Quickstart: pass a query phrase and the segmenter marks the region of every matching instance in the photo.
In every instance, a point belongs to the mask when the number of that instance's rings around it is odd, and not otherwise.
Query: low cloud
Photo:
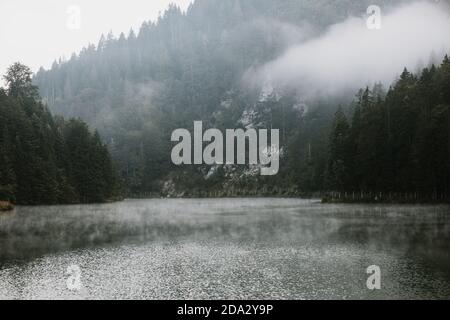
[[[369,30],[366,23],[367,17],[352,17],[341,23],[332,26],[321,36],[290,48],[281,56],[275,60],[257,69],[249,70],[244,78],[249,83],[260,86],[267,85],[298,90],[304,95],[333,94],[350,89],[354,89],[380,81],[388,86],[400,74],[404,67],[414,70],[421,64],[427,64],[434,51],[438,60],[450,47],[450,17],[447,6],[426,2],[418,2],[399,7],[389,12],[382,12],[381,30]]]

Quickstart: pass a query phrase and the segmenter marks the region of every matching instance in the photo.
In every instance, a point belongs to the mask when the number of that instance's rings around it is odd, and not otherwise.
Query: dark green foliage
[[[350,167],[351,179],[347,181],[347,175],[330,185],[331,190],[344,192],[345,191],[368,192],[375,194],[413,194],[415,200],[425,199],[440,200],[449,198],[450,190],[450,98],[448,94],[450,87],[450,63],[447,55],[442,65],[438,67],[425,68],[419,76],[414,75],[405,69],[396,83],[390,89],[385,97],[368,89],[361,91],[353,113],[353,121],[350,134],[346,136],[347,128],[344,116],[340,110],[337,114],[330,141],[330,154],[328,179],[333,181]]]
[[[115,179],[112,164],[107,148],[102,142],[98,133],[91,134],[86,124],[78,120],[71,120],[64,124],[62,129],[69,162],[69,166],[67,172],[69,180],[75,189],[79,199],[82,203],[101,202],[111,198],[114,191]]]
[[[31,84],[28,68],[19,64],[14,64],[8,71],[7,78],[7,90],[0,89],[0,200],[7,200],[21,204],[46,204],[92,202],[104,201],[113,197],[116,190],[116,183],[111,162],[108,151],[101,142],[99,135],[90,133],[86,124],[78,120],[72,120],[66,123],[61,119],[53,117],[42,103],[38,101],[35,89]]]
[[[333,123],[332,133],[330,137],[329,156],[329,161],[327,171],[327,187],[333,190],[345,190],[351,182],[351,172],[352,156],[350,140],[350,127],[346,117],[341,107],[340,107],[336,113]]]
[[[196,0],[185,13],[173,5],[155,22],[146,22],[136,34],[132,30],[127,37],[122,34],[116,39],[112,34],[102,36],[97,46],[91,45],[67,61],[55,62],[49,71],[40,70],[34,79],[44,100],[53,112],[82,119],[99,131],[111,150],[111,155],[117,162],[128,192],[132,195],[161,194],[175,183],[181,194],[195,190],[255,190],[267,194],[278,189],[297,190],[300,194],[328,190],[347,192],[421,193],[425,197],[448,194],[449,132],[448,107],[450,103],[450,66],[447,58],[439,68],[432,65],[418,77],[405,70],[396,84],[385,93],[379,84],[361,91],[350,108],[336,111],[337,104],[347,105],[353,98],[323,98],[305,102],[293,92],[275,92],[266,97],[243,86],[241,81],[247,71],[272,60],[298,41],[294,35],[283,37],[284,22],[302,34],[304,25],[311,25],[310,37],[314,37],[332,24],[365,12],[372,1],[334,0],[309,1],[287,0]],[[225,168],[219,168],[211,178],[205,179],[211,168],[204,166],[178,168],[170,164],[170,135],[175,128],[191,128],[194,120],[203,120],[205,126],[219,128],[242,128],[250,124],[258,128],[280,128],[283,151],[279,175],[272,177],[247,177],[238,172],[231,177]],[[77,189],[75,193],[82,192],[82,198],[102,188],[102,184],[84,184],[102,175],[94,165],[89,173],[77,164],[65,175],[50,171],[47,178]],[[73,155],[53,159],[63,168],[72,156],[78,162],[91,161],[90,148],[73,137]],[[69,130],[84,131],[79,125],[68,123],[61,140],[72,139]],[[383,0],[376,3],[384,8],[401,1]],[[79,138],[86,143],[91,139],[80,134]],[[250,114],[250,123],[243,121]]]
[[[321,32],[331,24],[345,20],[350,15],[361,15],[372,2],[368,0],[360,1],[349,0],[341,1],[326,0],[316,1],[281,0],[196,0],[185,13],[173,5],[155,22],[145,22],[137,33],[131,31],[128,36],[122,34],[116,39],[112,34],[102,36],[97,46],[89,46],[67,61],[55,62],[50,70],[38,72],[34,79],[44,100],[55,113],[70,117],[79,117],[98,130],[106,140],[119,167],[130,193],[151,192],[158,188],[157,180],[164,179],[174,169],[170,165],[170,133],[176,128],[191,127],[194,120],[202,120],[215,127],[230,128],[240,127],[239,121],[246,107],[260,111],[261,123],[281,129],[283,144],[295,146],[296,152],[290,152],[289,161],[296,170],[285,169],[286,175],[276,183],[289,181],[306,189],[322,189],[326,163],[326,140],[331,107],[325,112],[313,110],[303,119],[293,107],[288,94],[280,100],[270,99],[262,103],[251,93],[241,91],[241,78],[250,67],[260,65],[277,57],[288,47],[304,36],[304,26],[309,25],[307,34],[311,37]],[[388,6],[399,1],[383,0],[378,5]],[[287,23],[293,32],[285,35]]]
[[[38,98],[38,88],[32,84],[31,77],[32,79],[32,72],[30,68],[17,62],[8,68],[7,74],[3,77],[6,82],[8,95],[15,98],[30,99],[34,99]]]

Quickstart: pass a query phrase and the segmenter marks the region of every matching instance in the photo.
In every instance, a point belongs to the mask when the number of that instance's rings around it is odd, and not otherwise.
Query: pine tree
[[[0,89],[0,200],[14,201],[20,204],[46,204],[88,202],[101,202],[110,199],[113,194],[112,190],[118,190],[115,186],[117,181],[113,179],[114,171],[107,148],[102,144],[99,134],[91,134],[86,124],[77,120],[72,120],[67,123],[62,119],[53,117],[35,94],[28,68],[19,64],[14,64],[9,70],[7,76],[7,90]],[[67,131],[72,132],[67,136]]]
[[[341,107],[340,106],[335,115],[333,122],[332,131],[330,136],[329,149],[329,162],[327,172],[328,185],[331,190],[344,191],[351,189],[350,174],[351,157],[350,140],[350,127],[346,117]]]

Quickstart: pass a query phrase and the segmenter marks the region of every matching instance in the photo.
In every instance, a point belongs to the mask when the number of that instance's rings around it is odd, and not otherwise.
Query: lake
[[[322,204],[315,200],[284,199],[156,199],[152,200],[129,200],[118,203],[95,205],[17,207],[14,212],[0,214],[0,299],[450,299],[450,206],[443,206]],[[369,290],[366,284],[369,275],[365,271],[372,265],[379,266],[381,273],[381,290]]]

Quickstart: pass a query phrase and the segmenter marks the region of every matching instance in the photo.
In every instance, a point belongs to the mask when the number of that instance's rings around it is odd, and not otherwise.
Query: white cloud
[[[382,30],[368,30],[366,23],[366,17],[362,18],[352,17],[343,22],[330,27],[328,31],[322,35],[305,43],[291,47],[284,55],[256,70],[250,70],[245,77],[246,80],[260,85],[270,83],[275,86],[297,89],[305,95],[314,95],[320,93],[332,94],[347,89],[359,88],[365,85],[379,81],[389,85],[402,70],[407,67],[414,70],[420,61],[428,61],[433,50],[440,53],[450,49],[450,17],[446,7],[426,2],[416,2],[396,9],[388,13],[382,15]]]

